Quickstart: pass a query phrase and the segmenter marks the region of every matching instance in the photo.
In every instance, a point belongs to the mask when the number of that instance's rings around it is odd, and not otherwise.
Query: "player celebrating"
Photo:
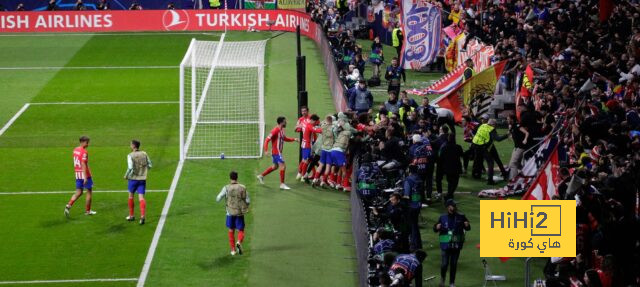
[[[83,194],[83,190],[86,189],[87,193],[86,198],[86,206],[85,215],[93,215],[97,213],[91,210],[92,194],[92,189],[93,183],[90,170],[88,163],[88,154],[86,149],[89,145],[90,138],[86,136],[81,136],[79,140],[80,145],[73,150],[73,158],[76,181],[76,191],[68,203],[65,207],[64,213],[67,218],[70,216],[70,209],[78,198]]]
[[[129,214],[126,218],[127,221],[135,221],[134,210],[134,193],[138,194],[140,209],[140,219],[139,224],[142,225],[145,223],[146,203],[144,196],[146,189],[146,182],[148,169],[152,168],[152,163],[146,152],[139,150],[140,146],[140,142],[137,140],[132,140],[130,145],[132,152],[127,155],[127,162],[128,168],[125,174],[124,178],[128,180],[128,186],[129,196],[128,200]]]
[[[226,225],[228,229],[229,243],[231,250],[231,254],[233,257],[236,253],[242,255],[242,244],[244,237],[244,228],[245,224],[244,220],[244,216],[248,211],[250,200],[249,196],[244,185],[237,183],[238,176],[237,172],[233,171],[230,174],[230,184],[223,187],[216,199],[218,203],[224,196],[226,199]],[[236,241],[234,237],[236,228],[238,231],[238,241]]]
[[[300,112],[301,116],[297,121],[295,129],[295,133],[296,132],[302,133],[304,127],[308,121],[310,117],[308,108],[306,106],[302,106],[300,109]]]
[[[332,163],[331,160],[331,149],[334,143],[334,135],[332,130],[333,126],[333,116],[328,115],[322,123],[321,125],[322,133],[322,143],[320,155],[319,165],[314,175],[313,186],[318,185],[319,182],[322,188],[325,184],[327,177],[330,173]]]
[[[297,139],[286,137],[284,129],[286,128],[286,119],[283,115],[277,118],[277,126],[273,128],[269,135],[265,140],[264,145],[264,150],[266,154],[268,151],[269,142],[271,142],[272,148],[271,156],[272,156],[273,165],[268,168],[261,174],[256,177],[261,184],[264,184],[264,176],[279,168],[280,176],[280,189],[289,190],[290,188],[284,183],[286,166],[282,154],[283,145],[285,141],[288,142],[299,141]]]
[[[313,113],[305,124],[302,129],[303,137],[301,145],[302,153],[302,161],[300,162],[297,179],[302,179],[303,183],[305,179],[305,174],[307,170],[308,165],[311,160],[311,147],[313,143],[316,134],[321,133],[322,129],[316,126],[319,120],[319,117]]]

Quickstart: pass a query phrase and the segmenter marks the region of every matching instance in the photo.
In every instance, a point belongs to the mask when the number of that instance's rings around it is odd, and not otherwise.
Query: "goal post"
[[[261,142],[264,137],[264,55],[267,41],[226,42],[224,33],[218,41],[206,41],[192,40],[187,52],[180,65],[180,159],[209,159],[225,157],[230,158],[257,158],[262,156]]]

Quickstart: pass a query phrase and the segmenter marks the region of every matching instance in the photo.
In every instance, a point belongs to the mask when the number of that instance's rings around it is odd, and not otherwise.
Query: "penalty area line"
[[[109,282],[132,281],[137,281],[139,278],[99,278],[95,279],[80,279],[58,280],[42,280],[20,281],[0,281],[0,285],[29,284],[40,284],[71,283],[75,283],[98,282]]]
[[[138,287],[143,287],[146,281],[155,253],[168,214],[177,185],[179,181],[184,164],[184,160],[180,160],[177,167],[167,196],[165,202],[162,212],[160,217],[151,243],[141,272],[137,284]]]
[[[23,106],[0,130],[0,136],[7,130],[8,130],[13,123],[29,108],[30,104],[28,103],[24,105]]]
[[[76,192],[74,191],[25,191],[21,192],[0,192],[0,195],[32,195],[53,194],[71,194]],[[122,193],[129,192],[128,190],[93,190],[92,193]],[[170,191],[168,190],[146,190],[146,192],[151,193],[164,193]]]

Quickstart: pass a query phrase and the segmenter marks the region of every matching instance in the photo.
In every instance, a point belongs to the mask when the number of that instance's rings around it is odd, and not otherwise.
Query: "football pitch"
[[[287,180],[293,191],[279,191],[277,173],[268,175],[265,186],[258,185],[254,177],[270,164],[270,158],[233,160],[187,160],[177,177],[179,135],[178,66],[192,38],[217,41],[221,34],[216,32],[199,33],[28,34],[0,36],[0,285],[36,286],[135,286],[143,276],[147,286],[357,286],[355,252],[351,230],[348,195],[336,191],[316,190],[294,181],[297,159],[296,144],[285,144],[285,157],[288,161]],[[294,34],[229,32],[224,41],[262,40],[278,36],[268,41],[265,59],[265,116],[267,132],[279,114],[289,118],[288,136],[292,136],[296,117],[295,38]],[[223,204],[215,202],[215,196],[227,182],[229,170],[239,171],[241,183],[247,185],[252,204],[247,220],[247,235],[242,256],[229,256]],[[149,174],[147,201],[147,225],[124,221],[127,210],[125,171],[129,140],[139,139],[155,165]],[[88,149],[95,187],[92,209],[98,212],[95,216],[83,216],[84,196],[75,203],[69,220],[64,217],[63,208],[75,188],[71,152],[82,134],[92,138]],[[458,268],[459,286],[481,286],[483,272],[476,246],[479,237],[477,213],[479,206],[476,195],[459,195],[460,209],[470,217],[473,227]],[[322,116],[334,111],[324,66],[314,43],[303,38],[303,51],[307,58],[307,86],[311,111]],[[494,273],[508,275],[508,286],[522,286],[523,259],[512,259],[505,264],[491,258],[490,264]],[[424,213],[423,241],[438,242],[430,228],[442,207],[432,207]],[[437,275],[440,257],[437,244],[428,244],[425,275]],[[174,178],[177,184],[156,248],[150,248]],[[460,191],[476,192],[485,185],[462,178]],[[501,156],[508,158],[508,143],[502,143]]]

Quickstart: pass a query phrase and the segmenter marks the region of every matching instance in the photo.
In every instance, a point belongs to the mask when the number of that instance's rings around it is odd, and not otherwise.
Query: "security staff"
[[[496,123],[495,119],[488,119],[488,115],[483,115],[483,124],[478,129],[472,141],[472,143],[476,152],[473,167],[472,176],[477,179],[481,178],[483,160],[487,160],[487,184],[493,185],[495,183],[493,179],[494,159],[490,153],[493,146],[494,141],[501,141],[508,137],[508,134],[502,136],[498,136],[495,127]]]
[[[403,34],[402,30],[399,28],[399,24],[397,23],[396,22],[395,27],[392,31],[392,45],[396,50],[397,52],[397,56],[400,60],[401,56],[402,46],[404,37]]]
[[[466,67],[463,74],[464,78],[465,81],[472,77],[474,74],[474,66],[473,62],[471,58],[469,58],[464,62],[466,63]]]

